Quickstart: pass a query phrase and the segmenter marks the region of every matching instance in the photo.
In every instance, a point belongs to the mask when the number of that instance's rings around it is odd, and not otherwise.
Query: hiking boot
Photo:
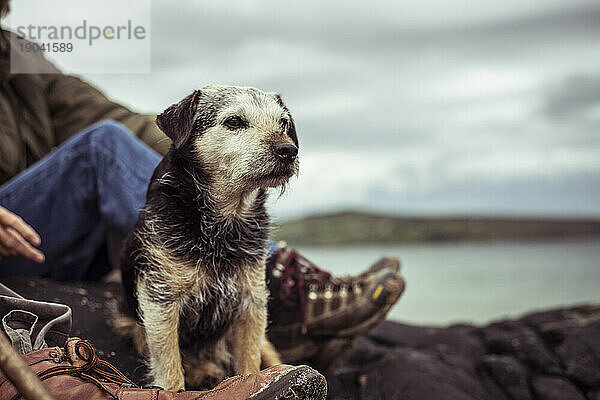
[[[373,273],[377,273],[382,270],[387,269],[391,270],[399,274],[400,266],[400,262],[399,258],[386,256],[387,257],[383,257],[371,265],[368,269],[364,271],[356,277],[360,278],[364,277],[369,274]]]
[[[54,347],[33,351],[22,356],[26,363],[41,380],[48,391],[58,399],[63,398],[73,400],[121,399],[174,400],[228,400],[232,399],[273,400],[283,399],[308,400],[322,400],[326,399],[327,385],[324,377],[312,368],[305,366],[278,365],[253,374],[242,376],[235,376],[225,380],[211,390],[170,392],[157,387],[147,388],[139,388],[123,374],[109,363],[98,358],[94,348],[88,341],[77,338],[69,338],[64,348]],[[19,397],[15,388],[7,378],[0,371],[0,400],[11,399]]]
[[[301,360],[309,360],[319,353],[331,359],[333,354],[346,350],[354,337],[365,332],[382,320],[401,295],[405,286],[404,280],[398,273],[400,264],[398,259],[390,257],[382,258],[362,273],[356,276],[338,278],[319,268],[296,251],[283,248],[271,255],[267,264],[267,279],[270,293],[272,297],[269,302],[269,313],[270,325],[268,329],[268,335],[286,363]]]
[[[190,391],[181,393],[192,394],[181,399],[227,400],[234,399],[265,400],[325,400],[327,395],[327,383],[324,377],[315,370],[305,365],[295,366],[280,364],[246,376],[239,375],[226,379],[211,390],[205,391]]]

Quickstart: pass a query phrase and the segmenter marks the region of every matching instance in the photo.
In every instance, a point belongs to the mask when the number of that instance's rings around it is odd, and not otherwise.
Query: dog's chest
[[[182,310],[180,321],[180,340],[182,346],[193,345],[199,343],[207,345],[222,337],[232,324],[240,302],[240,290],[235,281],[235,276],[221,277],[217,280],[197,285],[187,299]]]
[[[233,217],[225,217],[217,212],[208,200],[199,201],[197,208],[188,206],[182,201],[180,205],[176,200],[165,197],[160,193],[156,196],[160,207],[148,211],[153,214],[160,216],[159,228],[151,232],[160,236],[159,241],[167,244],[168,249],[177,259],[192,263],[201,263],[216,272],[234,273],[237,266],[254,264],[264,255],[269,228],[269,220],[264,207],[265,193],[261,191],[251,209],[246,214]]]

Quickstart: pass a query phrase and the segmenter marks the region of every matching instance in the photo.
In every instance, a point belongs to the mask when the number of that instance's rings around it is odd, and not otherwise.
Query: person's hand
[[[39,250],[35,248],[41,244],[41,240],[36,231],[19,217],[0,205],[0,260],[7,257],[21,255],[38,263],[43,263],[45,258],[43,253]]]

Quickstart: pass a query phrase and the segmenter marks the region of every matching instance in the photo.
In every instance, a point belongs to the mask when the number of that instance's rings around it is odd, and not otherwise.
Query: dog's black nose
[[[298,152],[298,148],[294,145],[290,143],[283,142],[281,143],[277,143],[273,145],[273,150],[276,156],[283,162],[290,163],[294,161],[296,157]]]

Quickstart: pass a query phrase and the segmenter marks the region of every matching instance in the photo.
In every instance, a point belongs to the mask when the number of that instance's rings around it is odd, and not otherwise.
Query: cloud
[[[594,0],[524,2],[517,0],[499,2],[452,0],[429,2],[413,0],[348,3],[341,1],[261,1],[199,2],[189,0],[177,4],[153,2],[151,75],[91,75],[85,76],[113,98],[141,111],[158,112],[196,88],[212,82],[257,86],[266,90],[280,92],[295,116],[301,147],[301,174],[284,197],[272,206],[280,217],[348,207],[393,211],[456,212],[583,213],[599,214],[600,192],[597,188],[600,153],[600,77],[596,69],[600,62],[600,5]],[[126,2],[121,13],[128,13]]]
[[[577,75],[567,77],[549,94],[544,106],[544,112],[549,116],[555,118],[584,117],[587,112],[600,106],[600,75],[595,76]],[[596,122],[600,122],[599,118]],[[599,115],[593,114],[597,117]]]
[[[600,203],[596,202],[600,194],[600,184],[597,179],[600,174],[600,168],[596,160],[600,148],[587,151],[571,150],[547,154],[542,152],[494,154],[491,158],[487,153],[472,158],[467,154],[458,154],[449,160],[445,154],[432,152],[426,155],[421,154],[399,160],[389,155],[323,153],[304,158],[301,177],[293,182],[283,198],[272,197],[269,206],[275,215],[285,219],[312,213],[319,213],[342,209],[366,209],[407,214],[472,214],[531,215],[535,209],[534,215],[588,216],[600,214]],[[375,168],[369,168],[369,163],[376,163]],[[342,171],[334,174],[331,170]]]

